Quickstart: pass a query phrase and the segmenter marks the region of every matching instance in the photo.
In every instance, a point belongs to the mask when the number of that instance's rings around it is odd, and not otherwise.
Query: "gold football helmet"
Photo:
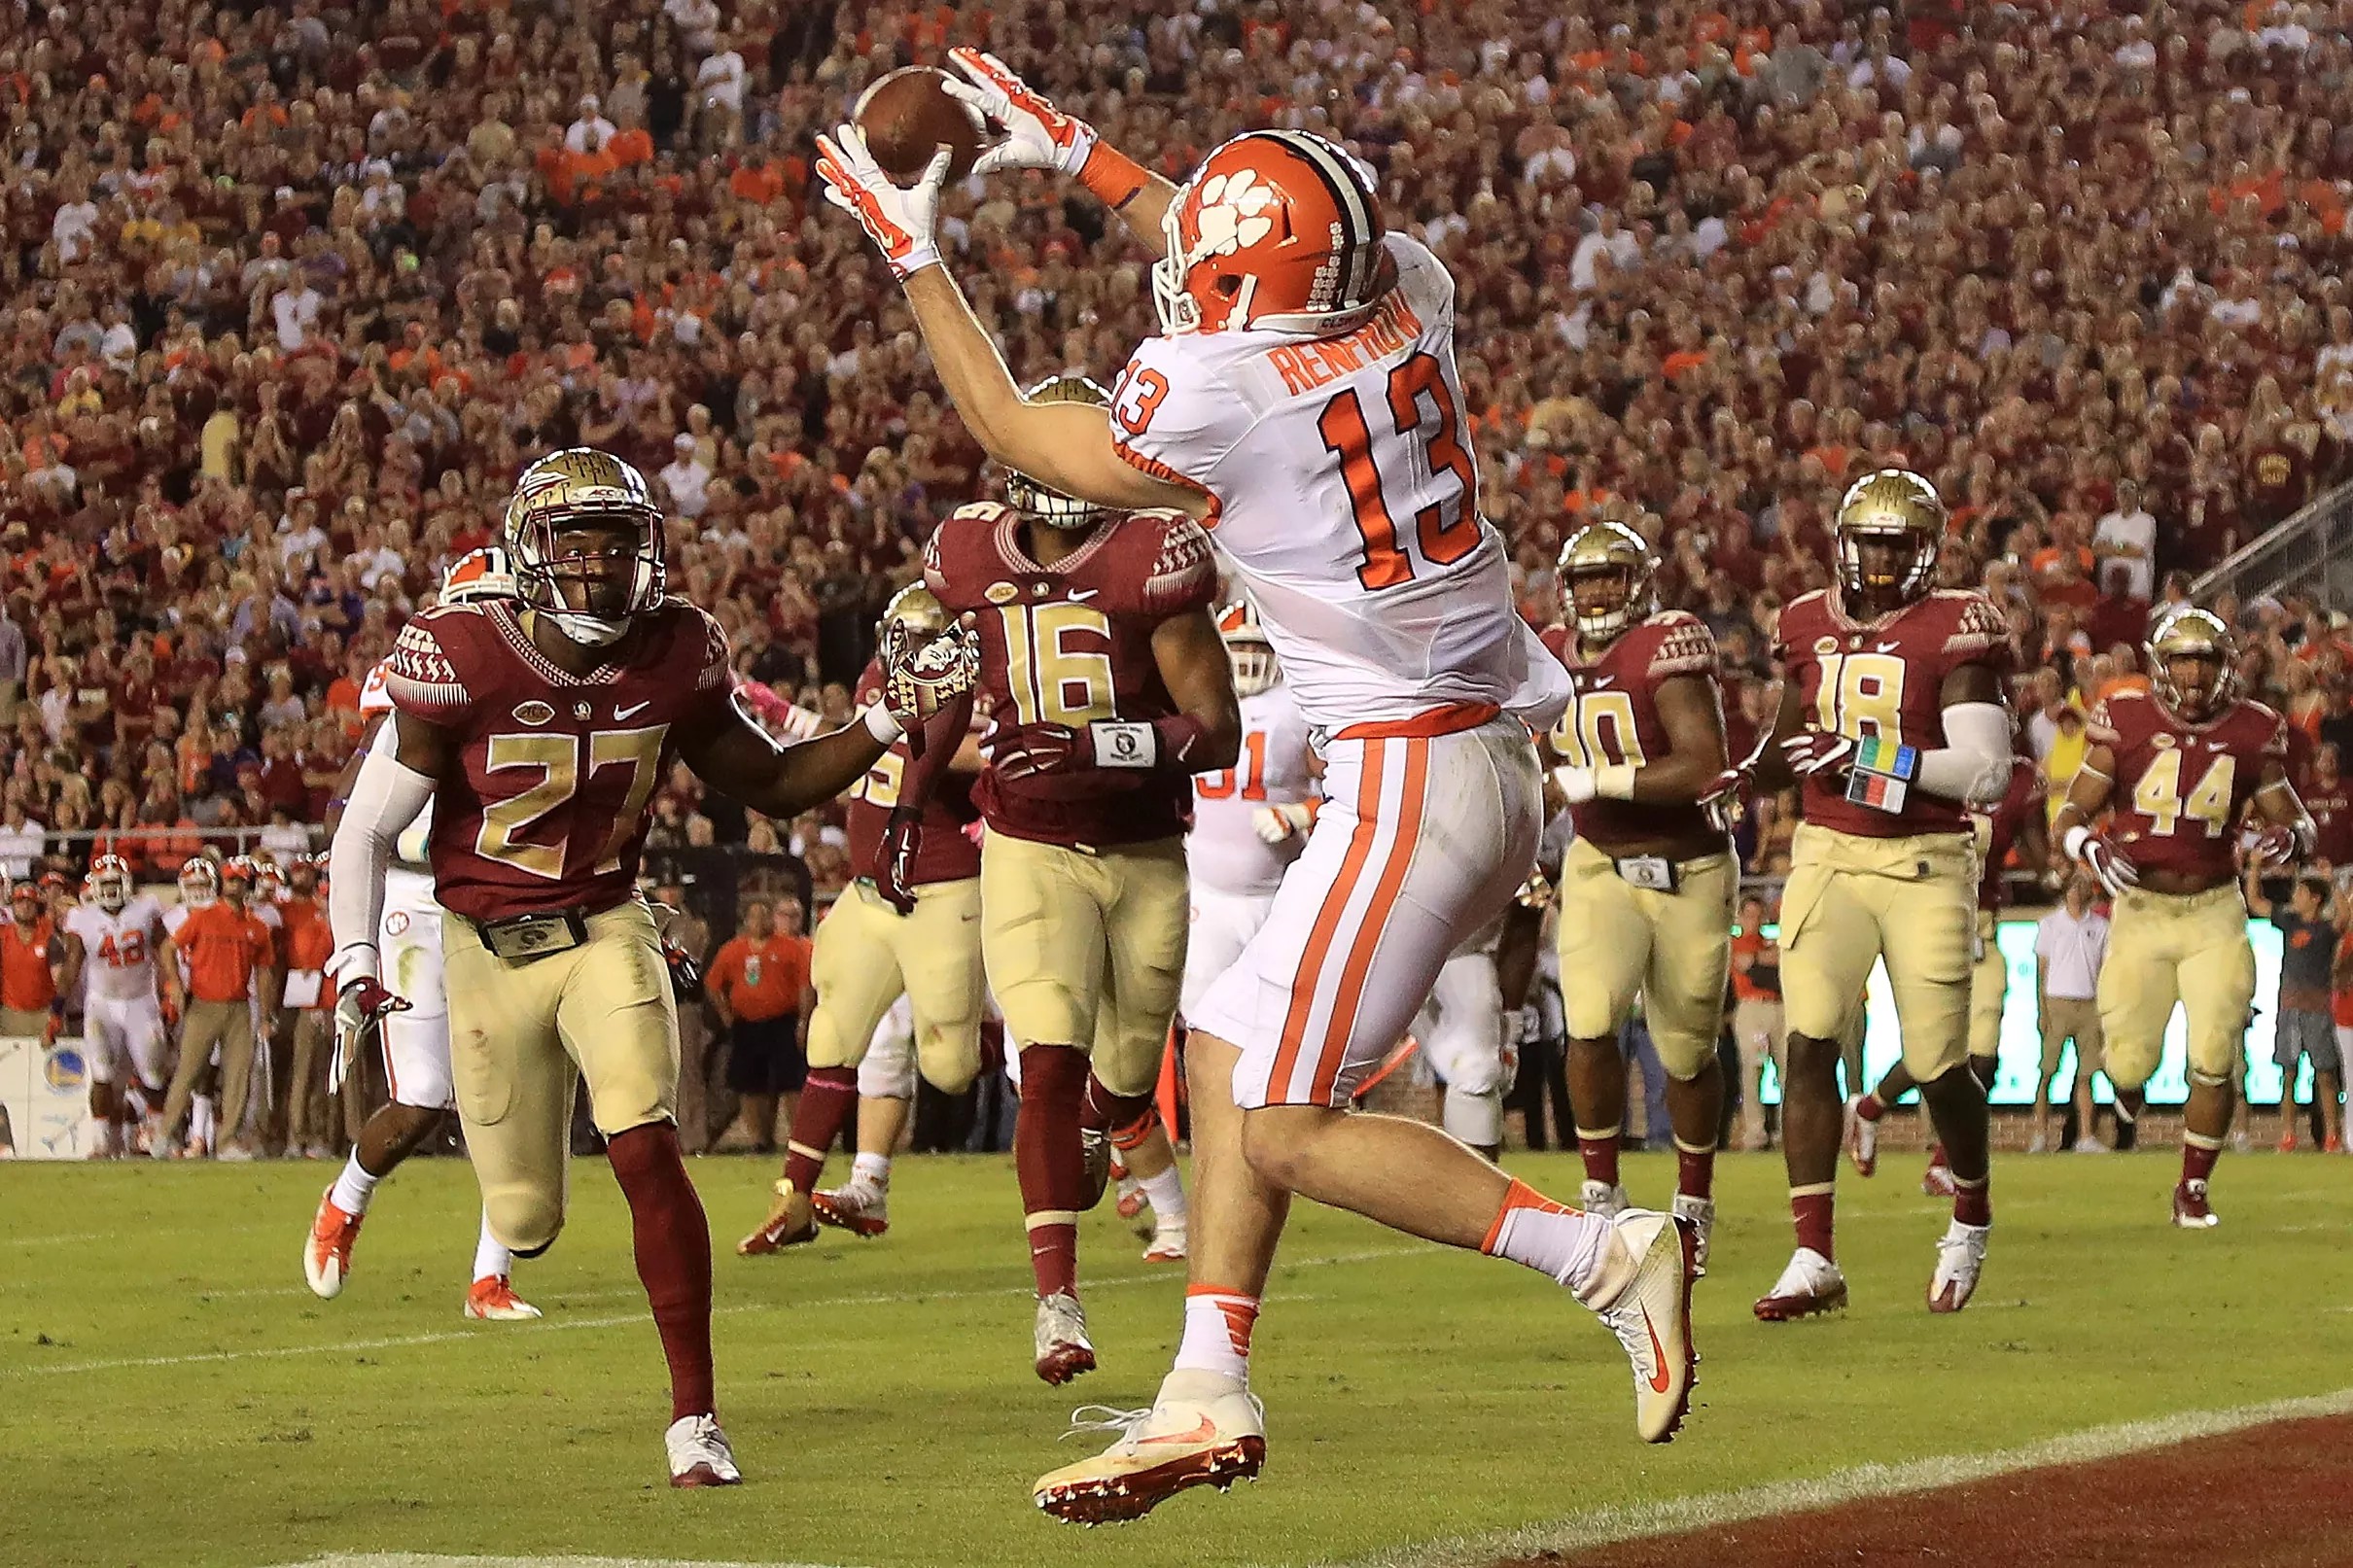
[[[2176,610],[2160,620],[2144,646],[2151,682],[2160,698],[2179,715],[2194,722],[2207,719],[2229,705],[2238,692],[2237,644],[2228,625],[2207,610],[2191,607]]]
[[[1004,470],[1007,503],[1026,515],[1055,528],[1090,529],[1109,513],[1110,509],[1059,492],[1013,469]],[[1058,375],[1039,382],[1024,392],[1025,401],[1034,403],[1071,403],[1108,408],[1110,396],[1100,384],[1083,375]]]
[[[882,616],[882,638],[887,643],[896,635],[901,638],[911,637],[918,643],[935,636],[946,628],[949,618],[943,605],[925,584],[919,581],[900,588],[891,598]]]
[[[595,448],[578,447],[556,452],[530,464],[519,478],[505,516],[505,547],[512,566],[516,597],[536,611],[547,615],[568,638],[586,646],[617,642],[635,616],[658,605],[666,589],[662,513],[640,471],[623,460]]]
[[[1237,697],[1249,698],[1272,688],[1281,679],[1281,670],[1269,639],[1252,603],[1245,597],[1217,611],[1216,623],[1229,658]]]
[[[1880,469],[1859,478],[1844,492],[1833,524],[1839,582],[1848,598],[1879,596],[1909,605],[1929,588],[1947,524],[1947,510],[1933,484],[1921,475],[1903,469]],[[1867,561],[1866,549],[1875,543],[1894,546],[1893,556]]]
[[[1558,557],[1561,590],[1581,638],[1597,643],[1609,643],[1655,609],[1653,583],[1658,558],[1641,535],[1621,522],[1603,521],[1586,525],[1570,536]]]

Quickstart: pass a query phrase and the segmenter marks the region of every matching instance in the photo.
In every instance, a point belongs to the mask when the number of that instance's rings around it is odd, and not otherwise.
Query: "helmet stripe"
[[[1342,292],[1342,304],[1361,303],[1368,294],[1377,261],[1376,240],[1379,232],[1366,192],[1343,155],[1333,145],[1313,134],[1291,130],[1277,130],[1263,133],[1302,158],[1323,183],[1346,227],[1348,272]]]

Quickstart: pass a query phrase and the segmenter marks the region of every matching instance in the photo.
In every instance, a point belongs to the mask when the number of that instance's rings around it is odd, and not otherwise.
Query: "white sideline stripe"
[[[1601,1509],[1518,1529],[1447,1538],[1349,1560],[1345,1568],[1480,1568],[1502,1559],[1570,1552],[1636,1538],[1668,1534],[1934,1489],[2049,1466],[2109,1459],[2291,1419],[2353,1413],[2353,1387],[2335,1392],[2090,1427],[2005,1449],[1936,1456],[1896,1464],[1866,1464],[1816,1478],[1793,1478],[1724,1492]]]
[[[698,1559],[592,1557],[584,1556],[518,1556],[505,1552],[495,1557],[392,1552],[355,1554],[334,1553],[281,1566],[285,1568],[829,1568],[822,1564],[724,1562]]]
[[[650,1313],[642,1311],[590,1317],[551,1319],[505,1332],[470,1329],[303,1345],[249,1347],[235,1350],[106,1359],[0,1369],[0,1377],[66,1375],[101,1371],[337,1354],[472,1341],[503,1341],[559,1332],[602,1329],[650,1322]],[[926,1304],[936,1302],[1029,1296],[1033,1288],[1023,1285],[978,1289],[860,1294],[828,1298],[758,1302],[714,1307],[714,1315]],[[1330,1267],[1434,1253],[1440,1249],[1425,1245],[1385,1247],[1299,1260],[1282,1267],[1296,1269]],[[1087,1289],[1097,1291],[1180,1281],[1181,1275],[1170,1272],[1094,1279]]]

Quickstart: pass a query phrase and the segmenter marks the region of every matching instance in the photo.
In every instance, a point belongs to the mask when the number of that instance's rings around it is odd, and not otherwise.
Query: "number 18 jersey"
[[[1945,747],[1942,689],[1947,677],[1968,664],[1984,664],[2000,677],[2009,667],[2007,628],[1998,610],[1982,593],[1940,589],[1875,622],[1851,621],[1829,591],[1818,590],[1794,599],[1783,610],[1776,627],[1774,654],[1801,694],[1803,725],[1856,740],[1877,736],[1923,750]],[[1899,813],[1847,801],[1843,784],[1826,772],[1807,779],[1802,794],[1803,817],[1816,825],[1862,837],[1882,838],[1974,831],[1964,805],[1912,786]]]
[[[1455,285],[1440,261],[1420,242],[1392,233],[1384,240],[1398,280],[1362,326],[1331,338],[1256,329],[1150,338],[1137,350],[1114,388],[1111,423],[1115,448],[1139,470],[1204,492],[1212,503],[1206,524],[1255,602],[1299,708],[1311,724],[1336,730],[1358,722],[1398,722],[1456,705],[1507,709],[1536,727],[1549,727],[1568,696],[1565,676],[1512,608],[1505,544],[1483,517],[1454,354]]]

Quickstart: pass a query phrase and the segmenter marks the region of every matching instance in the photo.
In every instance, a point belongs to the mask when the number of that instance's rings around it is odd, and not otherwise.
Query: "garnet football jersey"
[[[981,645],[978,708],[998,725],[1055,723],[1077,729],[1099,720],[1150,721],[1178,712],[1160,676],[1151,645],[1154,630],[1168,617],[1209,607],[1216,591],[1216,575],[1208,540],[1195,522],[1176,512],[1140,511],[1101,526],[1085,543],[1049,569],[1037,566],[1023,550],[1020,513],[1002,504],[985,503],[962,507],[936,529],[924,556],[928,585],[951,613],[974,612]],[[1087,769],[1010,781],[985,770],[972,795],[990,830],[1040,842],[1102,849],[1173,837],[1183,832],[1192,788],[1188,778],[1162,770]]]
[[[1802,697],[1805,724],[1855,740],[1879,736],[1920,750],[1944,749],[1942,686],[1962,666],[1982,663],[1999,677],[2009,666],[2007,628],[1998,610],[1982,593],[1939,589],[1875,623],[1849,620],[1829,591],[1816,590],[1792,601],[1780,613],[1774,652]],[[1897,837],[1971,830],[1963,803],[1930,793],[1914,782],[1899,813],[1847,801],[1843,784],[1824,772],[1807,780],[1801,796],[1804,819],[1826,828],[1862,837]]]
[[[1317,792],[1310,767],[1309,729],[1284,682],[1280,682],[1240,702],[1243,735],[1236,766],[1194,776],[1193,822],[1186,844],[1188,869],[1194,885],[1244,895],[1270,895],[1306,844],[1304,831],[1270,845],[1258,836],[1254,816],[1260,808],[1305,801]]]
[[[1568,766],[1597,768],[1622,764],[1640,767],[1669,754],[1668,737],[1655,706],[1658,687],[1672,677],[1697,676],[1706,680],[1721,718],[1716,645],[1706,624],[1683,610],[1658,612],[1621,634],[1594,662],[1583,662],[1574,630],[1559,624],[1543,633],[1543,644],[1564,667],[1572,688],[1569,702],[1548,739]],[[1602,850],[1711,834],[1719,837],[1697,803],[1674,804],[1597,799],[1571,807],[1577,833]]]
[[[978,877],[979,850],[966,829],[979,818],[972,797],[973,777],[953,772],[942,775],[924,810],[921,836],[911,871],[911,887]],[[897,801],[908,757],[904,738],[890,748],[847,793],[846,830],[853,876],[871,881],[876,877],[882,839]],[[880,661],[870,661],[859,679],[855,701],[861,710],[883,700]]]
[[[2314,857],[2338,866],[2353,864],[2353,788],[2341,775],[2335,783],[2324,787],[2316,782],[2309,783],[2299,792],[2314,824],[2316,832]]]
[[[2190,724],[2149,692],[2117,692],[2106,699],[2091,717],[2089,733],[2093,744],[2110,747],[2116,760],[2109,833],[2135,865],[2226,882],[2235,876],[2233,827],[2260,785],[2267,762],[2286,762],[2289,728],[2281,714],[2260,702],[2239,700],[2205,724]]]
[[[2043,810],[2044,794],[2038,770],[2030,759],[2014,755],[2007,788],[2001,800],[1986,811],[1972,809],[1970,815],[1979,834],[1981,858],[1979,908],[1988,912],[2000,910],[2007,903],[2004,874],[2006,863],[2028,812]]]
[[[1557,716],[1566,684],[1513,607],[1506,545],[1480,513],[1476,466],[1454,356],[1456,287],[1442,262],[1421,242],[1393,232],[1383,239],[1397,279],[1363,326],[1327,339],[1261,329],[1147,337],[1114,387],[1110,429],[1119,454],[1142,471],[1204,491],[1214,503],[1209,521],[1258,611],[1298,705],[1313,725],[1332,729],[1366,721],[1400,722],[1451,705],[1500,706],[1541,729]]]
[[[65,916],[65,930],[82,941],[85,951],[84,982],[88,995],[108,999],[152,998],[156,993],[155,950],[164,930],[163,911],[155,897],[138,893],[111,916],[94,903],[76,904]]]
[[[455,732],[459,766],[437,783],[429,859],[442,907],[478,922],[572,907],[598,909],[619,903],[634,891],[650,798],[683,739],[720,720],[732,697],[725,634],[706,612],[674,597],[641,617],[619,652],[581,677],[567,675],[536,649],[512,603],[489,601],[439,606],[412,619],[401,633],[387,672],[386,690],[401,714]]]

